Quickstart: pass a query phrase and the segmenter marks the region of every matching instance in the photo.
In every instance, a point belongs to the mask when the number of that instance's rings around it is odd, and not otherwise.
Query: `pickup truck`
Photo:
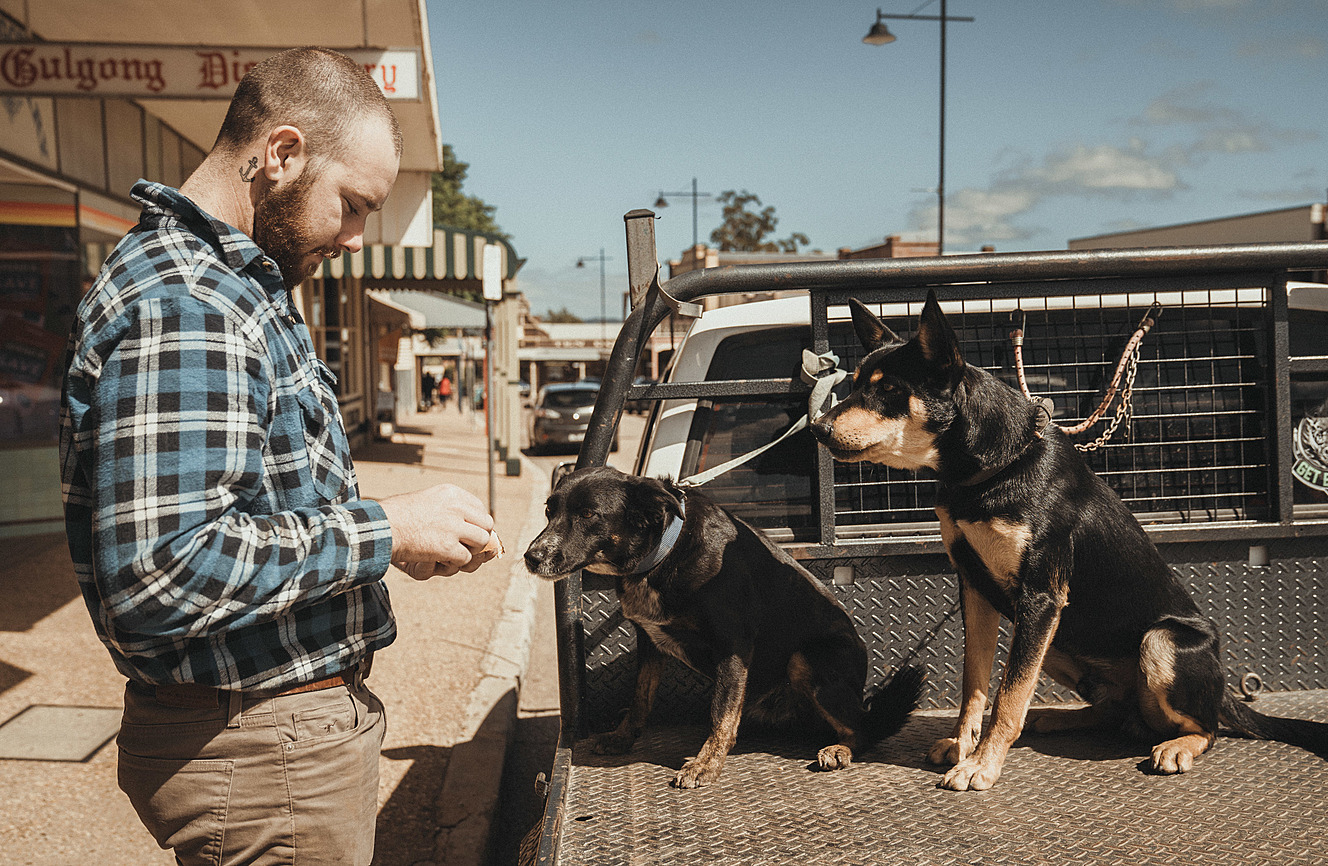
[[[613,350],[577,466],[603,465],[626,401],[651,404],[635,471],[686,479],[779,440],[768,449],[704,483],[702,489],[786,548],[845,604],[869,650],[872,688],[907,661],[923,666],[929,680],[923,706],[904,729],[838,773],[814,773],[815,747],[769,735],[741,736],[716,784],[695,790],[673,790],[668,781],[705,738],[709,683],[679,663],[662,679],[654,713],[630,755],[595,755],[587,738],[614,726],[631,699],[636,635],[619,610],[611,579],[576,573],[555,587],[562,726],[549,781],[536,861],[549,864],[1004,863],[1252,864],[1328,862],[1328,808],[1322,794],[1328,759],[1283,744],[1222,737],[1187,775],[1164,777],[1143,772],[1146,743],[1090,732],[1026,736],[1012,749],[999,785],[981,794],[943,791],[925,753],[955,722],[962,657],[957,582],[941,544],[928,477],[865,464],[835,464],[804,428],[780,439],[808,410],[809,379],[853,368],[861,354],[847,317],[850,296],[869,304],[898,334],[909,335],[928,290],[935,290],[961,340],[966,359],[1013,383],[1018,374],[1010,331],[1021,329],[1024,381],[1064,425],[1085,418],[1101,403],[1125,346],[1145,313],[1154,319],[1101,423],[1079,436],[1091,466],[1121,495],[1220,631],[1228,681],[1265,713],[1328,721],[1328,501],[1322,471],[1328,451],[1328,242],[1005,254],[728,267],[690,272],[660,284],[648,211],[626,216],[633,307]],[[783,298],[710,309],[698,318],[661,383],[632,385],[651,330],[668,315],[698,312],[701,297],[773,292]],[[1044,678],[1034,703],[1063,704],[1078,698]],[[802,376],[805,359],[828,359]]]

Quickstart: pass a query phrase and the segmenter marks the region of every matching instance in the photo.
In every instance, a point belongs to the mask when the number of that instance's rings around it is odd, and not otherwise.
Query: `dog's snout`
[[[531,543],[524,555],[525,564],[530,572],[537,574],[548,559],[552,551],[552,547],[545,536],[541,535]]]
[[[810,428],[814,437],[823,444],[829,444],[833,433],[833,420],[827,413],[810,424]]]

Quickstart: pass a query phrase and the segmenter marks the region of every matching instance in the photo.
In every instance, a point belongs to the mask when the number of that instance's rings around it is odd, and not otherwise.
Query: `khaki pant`
[[[126,688],[124,717],[119,737],[118,783],[161,848],[172,849],[181,864],[369,864],[372,859],[377,808],[378,768],[386,721],[381,701],[361,684],[273,698],[232,697],[230,706],[202,709],[162,705],[144,688],[132,684]]]

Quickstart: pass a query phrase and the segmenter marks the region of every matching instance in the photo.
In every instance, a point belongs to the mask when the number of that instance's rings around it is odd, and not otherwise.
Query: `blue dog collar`
[[[631,574],[643,574],[655,568],[671,553],[679,538],[685,521],[685,500],[680,500],[678,504],[680,514],[673,517],[663,534],[659,544],[652,553],[645,558],[634,570]]]

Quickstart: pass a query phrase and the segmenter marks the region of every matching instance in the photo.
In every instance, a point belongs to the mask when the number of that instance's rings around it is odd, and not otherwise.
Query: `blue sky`
[[[517,279],[536,312],[564,306],[585,317],[599,315],[599,262],[577,270],[576,259],[606,251],[608,311],[615,315],[626,287],[623,213],[652,205],[659,191],[687,191],[696,176],[700,191],[748,190],[776,209],[778,238],[799,230],[820,250],[865,246],[890,234],[934,238],[938,132],[939,24],[921,21],[888,21],[898,41],[881,47],[860,42],[875,19],[877,2],[559,0],[468,3],[427,0],[443,138],[470,167],[465,190],[497,206],[497,218],[526,264]],[[947,14],[977,19],[947,27],[946,251],[1064,249],[1069,238],[1302,205],[1328,198],[1328,1],[1316,0],[948,0]],[[673,197],[656,225],[660,261],[676,257],[692,240],[691,199]],[[880,5],[885,13],[938,15],[939,0]],[[720,206],[700,200],[700,240],[720,223]]]

